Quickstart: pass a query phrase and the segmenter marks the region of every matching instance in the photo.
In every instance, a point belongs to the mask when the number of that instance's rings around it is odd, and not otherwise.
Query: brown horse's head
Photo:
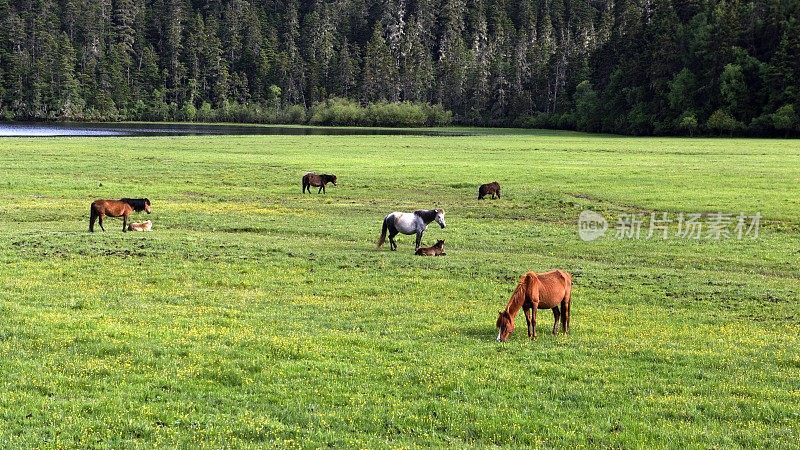
[[[144,211],[149,214],[151,213],[151,203],[149,199],[147,198],[144,199]]]
[[[499,330],[497,338],[497,342],[506,342],[511,333],[513,332],[515,327],[513,319],[508,311],[500,311],[496,324],[496,326]]]
[[[336,181],[337,181],[337,177],[334,175],[322,175],[324,182],[330,182],[335,186],[337,186]]]

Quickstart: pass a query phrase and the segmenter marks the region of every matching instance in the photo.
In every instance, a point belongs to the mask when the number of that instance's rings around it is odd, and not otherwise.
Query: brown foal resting
[[[416,255],[425,256],[442,256],[447,254],[444,251],[444,246],[445,240],[438,240],[433,246],[429,247],[422,247],[418,248],[415,252]]]

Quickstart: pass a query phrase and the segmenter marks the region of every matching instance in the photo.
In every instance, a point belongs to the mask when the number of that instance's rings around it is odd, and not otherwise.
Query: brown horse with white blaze
[[[133,212],[137,212],[144,211],[149,214],[151,213],[151,204],[149,199],[145,198],[134,199],[130,198],[123,198],[119,200],[98,199],[93,202],[90,207],[90,218],[89,231],[94,233],[94,227],[95,221],[99,221],[100,228],[104,231],[103,220],[105,216],[116,217],[123,217],[123,232],[127,232],[127,226],[128,216]]]
[[[569,273],[561,270],[554,270],[549,272],[542,273],[528,272],[522,276],[505,309],[499,313],[496,325],[499,330],[497,338],[497,342],[505,342],[513,331],[515,327],[514,320],[520,309],[524,310],[528,328],[528,336],[532,339],[536,339],[536,318],[538,309],[552,309],[554,317],[553,334],[557,335],[557,328],[560,318],[563,333],[568,333],[571,313],[571,300],[572,278]]]

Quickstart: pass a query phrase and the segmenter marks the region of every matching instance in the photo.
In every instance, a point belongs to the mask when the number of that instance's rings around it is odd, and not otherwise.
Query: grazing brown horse
[[[152,221],[148,220],[147,221],[138,223],[136,222],[131,223],[127,226],[128,231],[147,232],[152,231]]]
[[[501,187],[497,181],[493,181],[493,182],[481,185],[478,192],[478,200],[482,200],[486,195],[491,195],[491,199],[495,199],[495,195],[499,200],[501,192]]]
[[[325,193],[325,185],[329,182],[336,186],[337,177],[335,175],[323,174],[310,173],[306,173],[302,179],[302,183],[303,193],[305,193],[307,188],[309,193],[311,192],[311,186],[319,187],[318,193]]]
[[[105,216],[116,217],[123,217],[123,232],[127,232],[127,224],[128,216],[133,212],[146,211],[149,215],[151,212],[151,204],[149,199],[145,198],[135,199],[127,198],[123,198],[119,200],[95,200],[90,207],[90,220],[89,231],[94,233],[94,227],[95,221],[99,219],[99,223],[102,230],[105,231],[103,224],[103,220]]]
[[[568,333],[570,319],[572,278],[570,274],[561,270],[555,270],[543,273],[528,272],[522,276],[504,311],[500,311],[496,324],[499,331],[497,338],[497,342],[505,342],[513,331],[515,327],[514,320],[520,309],[524,310],[527,322],[529,339],[536,339],[536,317],[538,309],[552,309],[554,316],[553,334],[557,335],[557,327],[560,317],[562,325],[562,332]]]
[[[445,240],[438,240],[433,246],[429,247],[421,247],[416,250],[415,254],[422,256],[443,256],[447,254],[444,251],[444,246]]]

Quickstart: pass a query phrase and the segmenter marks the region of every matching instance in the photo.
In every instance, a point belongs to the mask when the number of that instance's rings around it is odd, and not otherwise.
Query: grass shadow
[[[470,325],[463,327],[453,327],[452,329],[456,335],[464,336],[472,340],[484,342],[491,342],[495,341],[497,334],[497,329],[492,326],[494,324],[488,324],[486,325]]]

